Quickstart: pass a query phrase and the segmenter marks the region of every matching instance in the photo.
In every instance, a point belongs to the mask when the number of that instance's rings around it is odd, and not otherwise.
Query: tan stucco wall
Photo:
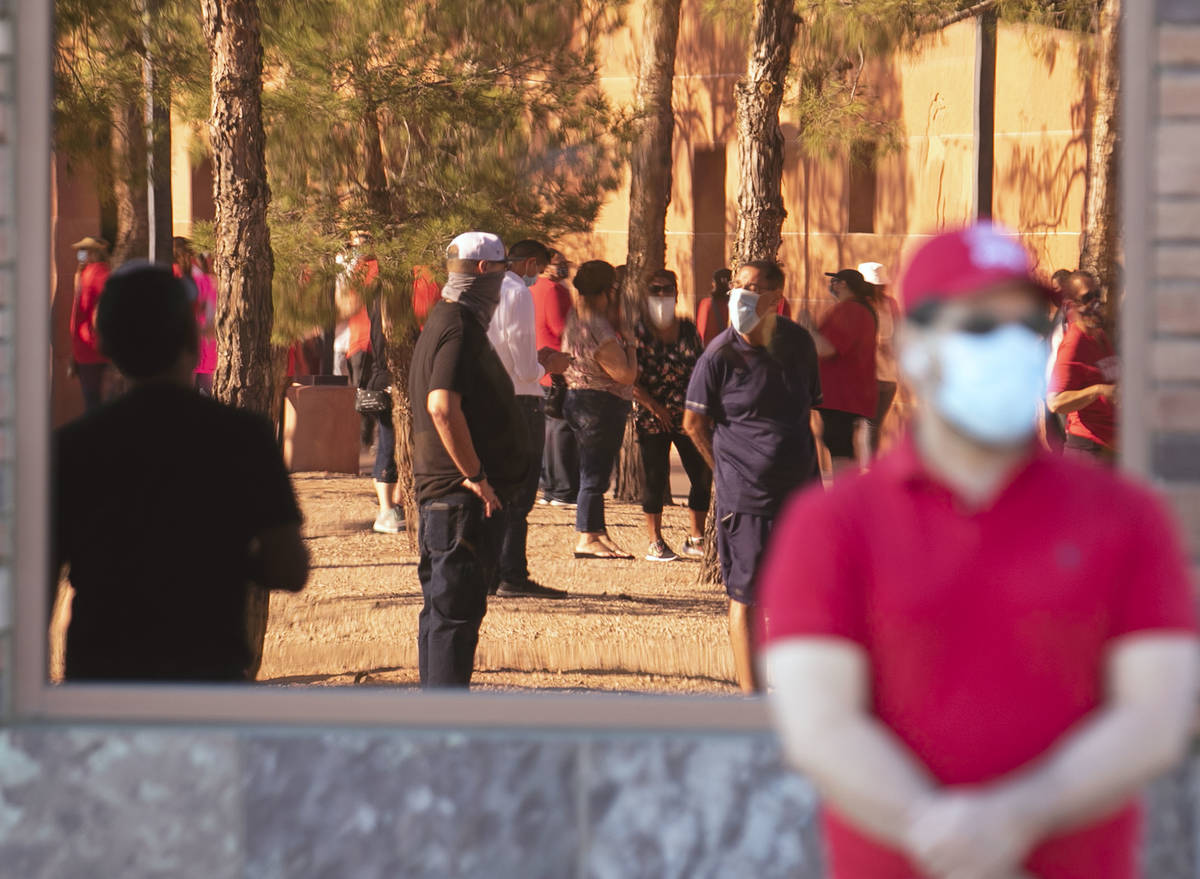
[[[847,160],[802,157],[794,142],[796,127],[789,111],[782,115],[788,140],[784,186],[787,216],[781,258],[790,273],[789,296],[819,308],[825,300],[825,271],[876,259],[896,269],[920,235],[971,217],[973,209],[975,23],[968,20],[922,41],[913,52],[868,64],[862,79],[885,117],[901,124],[900,148],[878,162],[875,234],[847,233]],[[1020,231],[1046,272],[1077,265],[1086,165],[1086,87],[1080,71],[1091,69],[1080,59],[1087,43],[1069,32],[1003,25],[998,32],[994,202],[995,217]],[[686,308],[707,291],[709,272],[730,256],[736,228],[738,164],[733,95],[734,82],[745,66],[746,40],[703,18],[700,0],[685,0],[675,78],[674,180],[667,220],[667,265],[679,273]],[[722,145],[726,148],[725,232],[696,232],[693,212],[695,152]],[[592,234],[561,243],[573,262],[600,257],[619,264],[626,258],[628,182],[605,204]],[[628,28],[608,39],[602,47],[604,86],[614,101],[631,104],[635,85],[642,3],[628,8]]]

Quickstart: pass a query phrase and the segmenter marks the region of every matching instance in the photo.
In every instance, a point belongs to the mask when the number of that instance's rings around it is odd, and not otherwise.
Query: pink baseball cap
[[[1051,301],[1057,302],[1058,298],[1054,291],[1037,279],[1029,253],[1009,229],[985,221],[942,233],[922,245],[908,262],[900,282],[903,305],[909,311],[926,302],[951,300],[969,297],[988,288],[1007,282],[1024,282]]]

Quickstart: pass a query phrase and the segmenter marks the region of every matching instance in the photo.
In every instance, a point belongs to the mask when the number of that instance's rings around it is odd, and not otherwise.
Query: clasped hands
[[[1020,866],[1037,839],[1038,833],[1021,810],[996,793],[958,788],[932,794],[915,804],[910,811],[904,841],[905,852],[921,870],[935,879],[1032,879]]]

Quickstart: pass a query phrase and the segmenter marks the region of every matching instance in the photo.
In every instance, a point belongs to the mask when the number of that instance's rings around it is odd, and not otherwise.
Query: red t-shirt
[[[531,289],[535,313],[535,325],[536,343],[538,350],[547,347],[562,351],[562,337],[568,315],[573,307],[570,293],[563,284],[545,277],[539,277]],[[548,373],[541,380],[542,385],[549,386],[552,381]]]
[[[423,327],[426,317],[433,306],[441,297],[441,289],[437,284],[427,266],[415,266],[413,270],[413,305],[414,315],[419,327]]]
[[[869,418],[874,418],[878,399],[878,390],[876,380],[876,322],[867,306],[850,298],[839,302],[826,316],[819,327],[819,332],[835,347],[837,354],[820,360],[821,383],[824,399],[822,408],[848,412]]]
[[[1072,323],[1066,330],[1058,351],[1049,389],[1055,393],[1064,391],[1081,390],[1093,385],[1116,383],[1120,366],[1113,347],[1106,333],[1098,328],[1091,336],[1077,323]],[[1067,415],[1066,429],[1068,434],[1088,439],[1111,450],[1115,447],[1116,415],[1112,400],[1102,396],[1090,405]]]
[[[806,636],[840,637],[860,645],[868,654],[874,712],[943,785],[984,784],[1030,764],[1103,703],[1105,691],[1104,667],[1113,638],[1144,630],[1194,631],[1196,624],[1186,558],[1169,515],[1151,493],[1099,467],[1039,450],[989,508],[971,511],[925,471],[910,440],[904,442],[865,475],[835,484],[831,492],[810,491],[793,498],[777,523],[762,568],[759,643]],[[1024,868],[1041,879],[1129,879],[1134,876],[1139,812],[1132,803],[1092,825],[1044,840],[1031,854]],[[829,808],[824,819],[834,879],[916,879],[920,875],[903,855],[865,835]]]
[[[86,364],[108,363],[108,359],[99,352],[97,336],[95,330],[96,309],[105,283],[110,273],[110,268],[107,262],[89,262],[82,267],[79,278],[79,287],[73,305],[70,324],[72,344],[72,356],[75,363]]]
[[[728,300],[715,301],[711,295],[700,301],[697,313],[697,327],[704,345],[706,346],[729,325],[728,306]]]

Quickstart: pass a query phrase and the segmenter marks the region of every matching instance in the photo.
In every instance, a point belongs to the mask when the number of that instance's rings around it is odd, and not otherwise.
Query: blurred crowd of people
[[[782,266],[765,260],[717,271],[692,316],[682,313],[678,276],[663,268],[627,284],[624,267],[593,259],[573,268],[562,253],[530,238],[506,247],[496,235],[476,231],[457,237],[447,252],[447,282],[440,287],[428,266],[413,270],[410,384],[417,497],[422,523],[422,650],[443,636],[461,654],[422,665],[422,680],[431,685],[469,682],[475,640],[488,595],[557,599],[567,591],[532,578],[526,552],[529,515],[536,503],[575,511],[575,559],[703,560],[710,507],[716,505],[710,534],[729,601],[730,635],[740,687],[749,692],[760,687],[753,660],[752,616],[761,561],[781,505],[798,487],[870,469],[872,458],[902,435],[913,406],[901,382],[895,337],[904,317],[885,265],[874,261],[826,272],[829,299],[817,305],[799,298],[793,314]],[[1040,441],[1053,451],[1111,461],[1115,454],[1117,360],[1097,279],[1085,272],[1061,270],[1053,275],[1047,317],[1051,353],[1045,367],[1047,393],[1038,420]],[[379,288],[380,267],[367,232],[353,232],[339,263],[333,295],[340,320],[332,335],[332,370],[356,388],[365,446],[374,443],[375,532],[394,534],[406,529],[399,493],[388,342],[394,333]],[[74,367],[89,411],[112,393],[117,381],[96,338],[95,317],[109,270],[105,241],[87,237],[75,245],[79,261],[71,323]],[[193,385],[209,395],[216,363],[216,285],[205,258],[184,238],[174,239],[174,269],[195,315],[198,343]],[[616,543],[606,526],[605,501],[631,418],[639,460],[647,550],[635,554]],[[677,540],[663,530],[663,507],[671,502],[672,450],[687,477],[687,526]],[[289,366],[295,372],[318,372],[320,358],[298,343]],[[968,372],[985,367],[977,357],[967,362]]]

